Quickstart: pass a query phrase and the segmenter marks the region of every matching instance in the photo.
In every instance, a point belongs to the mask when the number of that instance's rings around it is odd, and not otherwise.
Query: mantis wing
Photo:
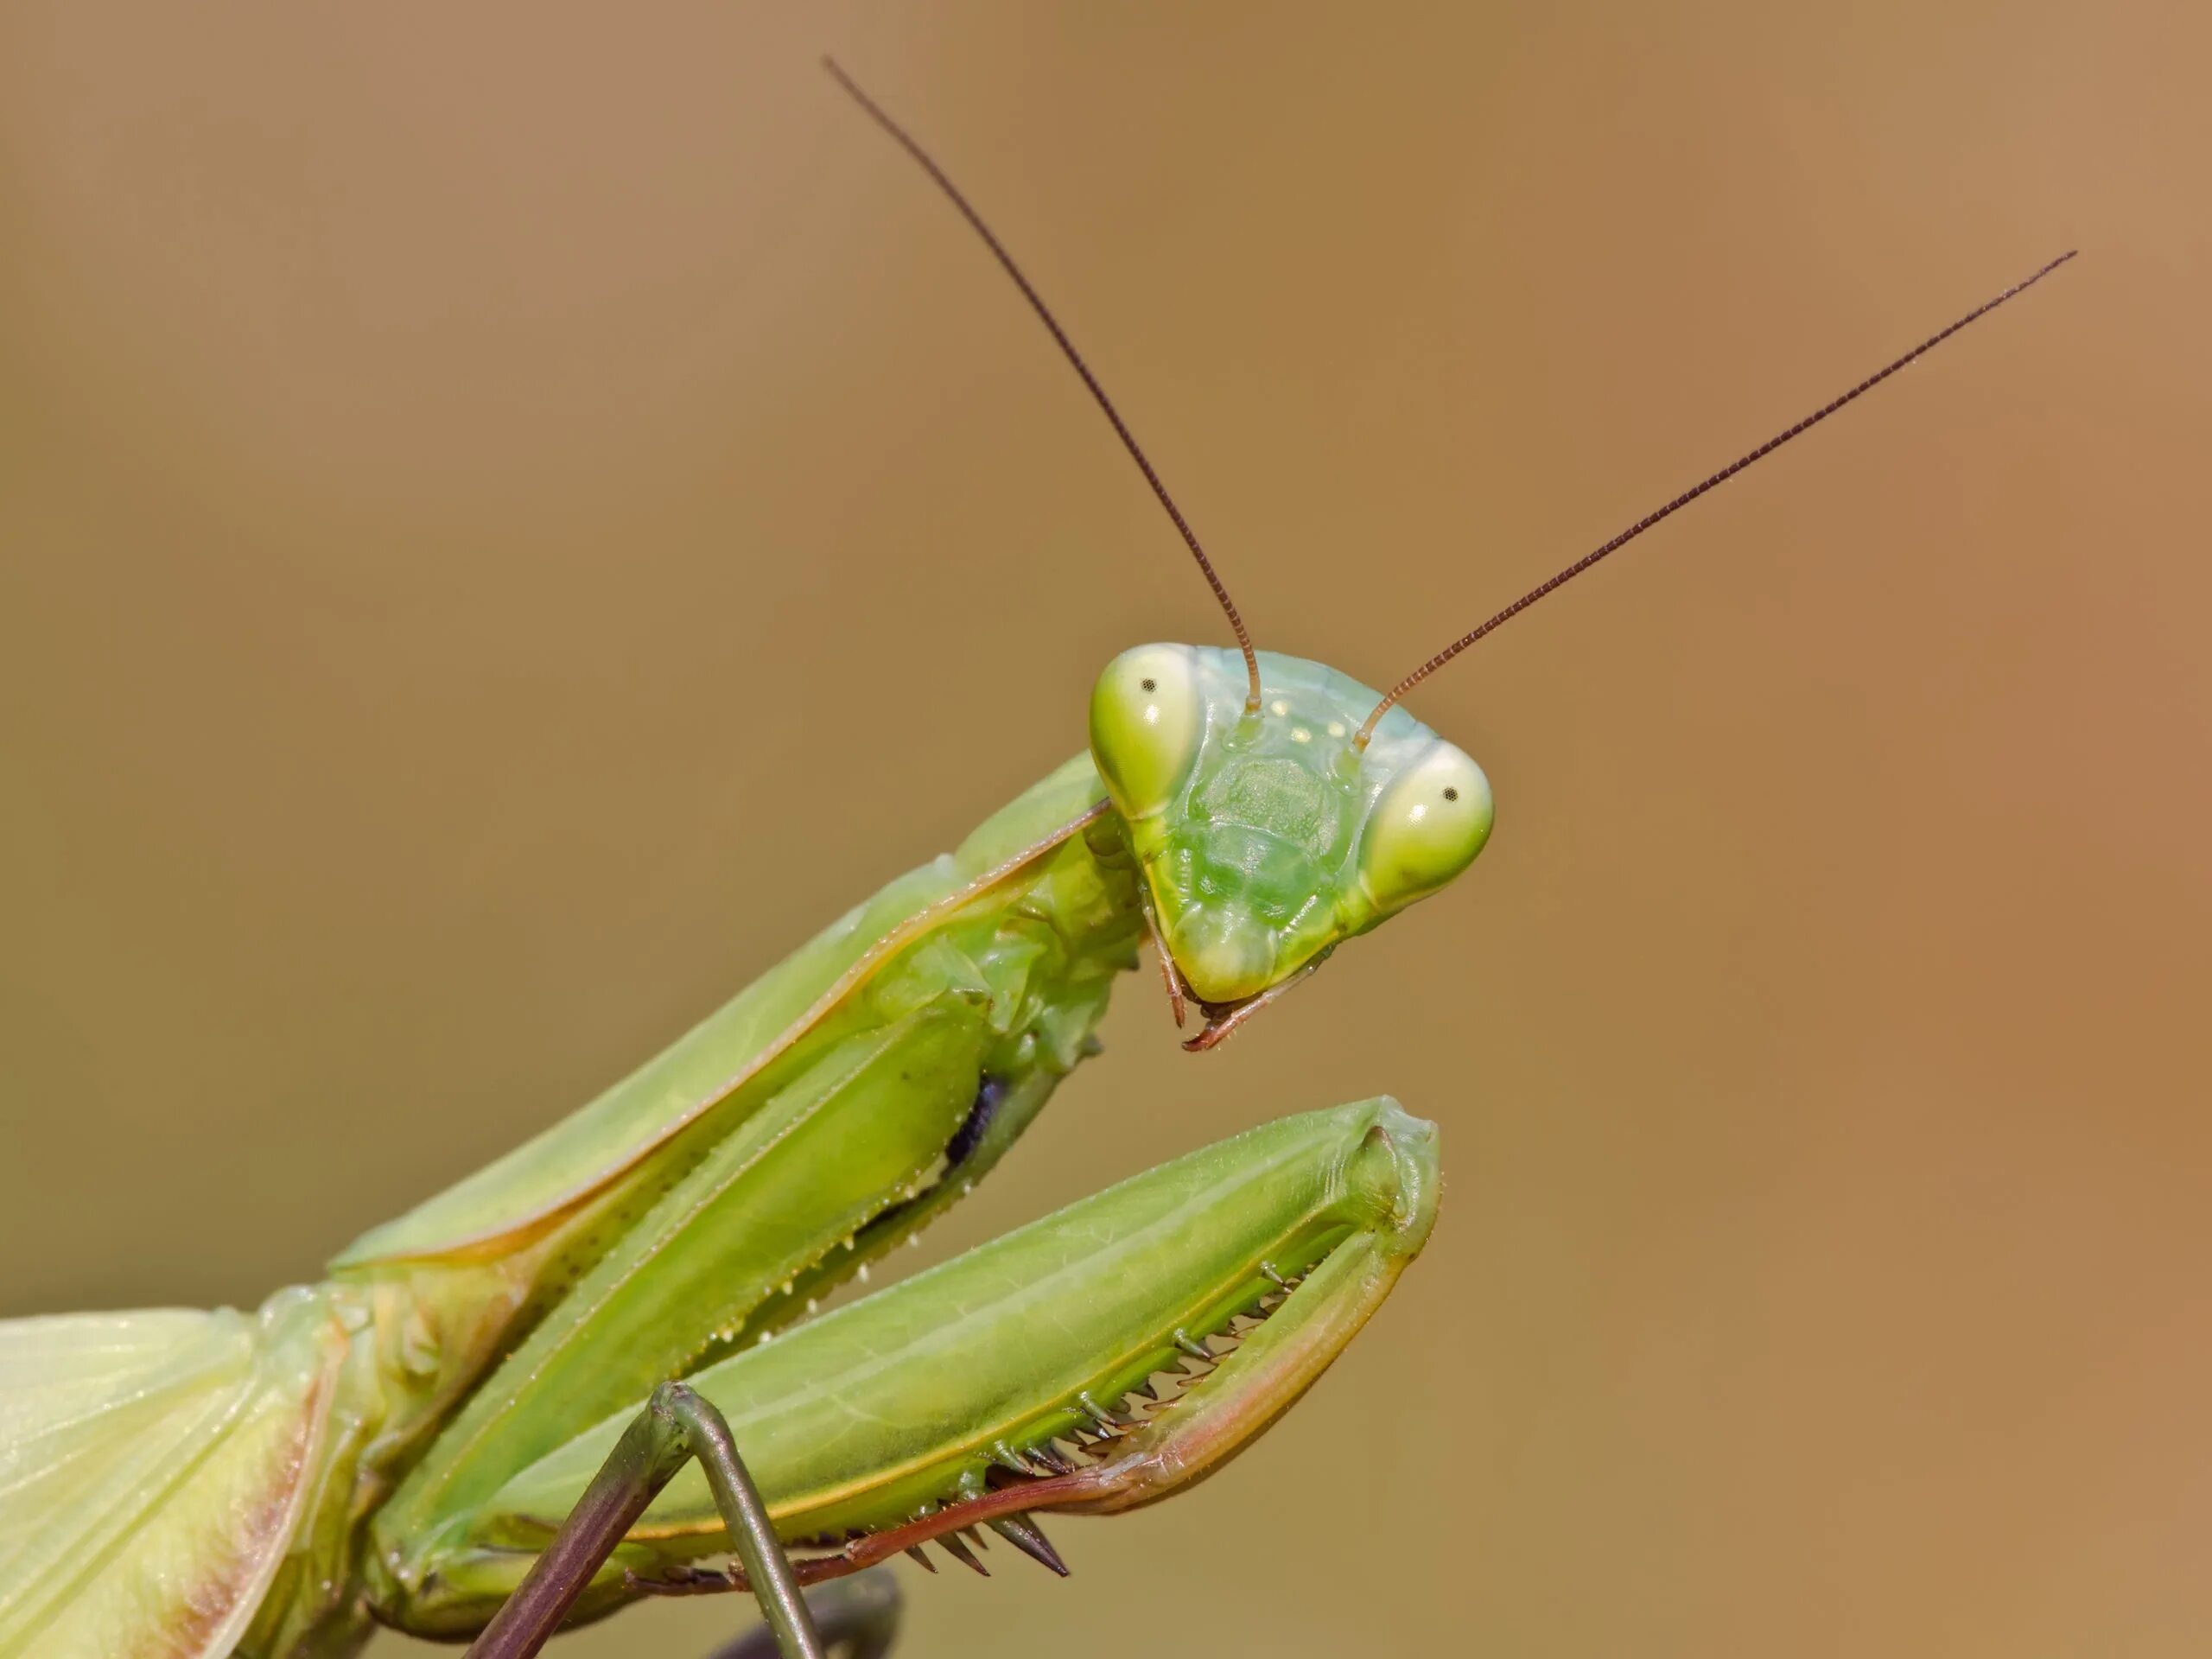
[[[312,1293],[284,1292],[257,1313],[169,1310],[48,1317],[0,1322],[0,1656],[212,1659],[229,1652],[257,1608],[304,1510],[344,1333]]]

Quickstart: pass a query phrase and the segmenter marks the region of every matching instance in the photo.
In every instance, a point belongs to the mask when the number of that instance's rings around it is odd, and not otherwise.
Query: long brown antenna
[[[1235,632],[1249,672],[1248,712],[1256,713],[1261,705],[1261,680],[1253,644],[1237,608],[1196,536],[1116,408],[1046,303],[982,218],[922,145],[861,89],[833,58],[824,57],[823,67],[855,102],[918,162],[974,229],[1033,309],[1096,402],[1180,534]]]
[[[1686,505],[1846,406],[1974,321],[2022,292],[2076,255],[2077,250],[2069,250],[2012,286],[1980,305],[1837,397],[1678,496],[1524,594],[1433,657],[1392,688],[1371,713],[1355,738],[1356,747],[1363,749],[1384,714],[1414,687],[1484,636]]]

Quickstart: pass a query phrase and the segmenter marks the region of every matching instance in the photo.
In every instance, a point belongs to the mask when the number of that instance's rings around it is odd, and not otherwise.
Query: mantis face
[[[1249,1007],[1312,969],[1336,944],[1450,883],[1481,851],[1493,824],[1492,791],[1477,763],[1399,707],[1390,708],[1363,747],[1357,736],[1380,695],[1319,662],[1262,652],[1260,709],[1249,711],[1246,666],[1237,652],[1162,643],[1136,647],[1112,660],[1095,684],[1089,716],[1091,754],[1141,864],[1162,957],[1210,1014]]]

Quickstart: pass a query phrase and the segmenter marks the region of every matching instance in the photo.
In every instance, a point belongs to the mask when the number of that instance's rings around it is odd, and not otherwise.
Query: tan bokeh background
[[[931,141],[1027,261],[1146,437],[1266,642],[1378,679],[2062,246],[2086,251],[2063,276],[1484,645],[1415,700],[1491,771],[1500,830],[1469,880],[1358,947],[1220,1055],[1181,1056],[1149,980],[1125,990],[1107,1043],[930,1257],[1258,1118],[1388,1088],[1446,1125],[1449,1197],[1433,1249],[1356,1351],[1266,1445],[1203,1491],[1140,1517],[1058,1528],[1077,1577],[912,1578],[914,1654],[2195,1655],[2212,1642],[2208,952],[2207,386],[2208,28],[2196,9],[2062,5],[1106,9],[200,7],[15,3],[0,35],[0,1311],[256,1298],[594,1091],[884,877],[931,854],[1077,745],[1090,675],[1137,639],[1222,634],[1166,524],[1030,318],[940,201],[813,67],[831,48]],[[702,1653],[741,1606],[645,1609],[563,1647],[568,1656]]]

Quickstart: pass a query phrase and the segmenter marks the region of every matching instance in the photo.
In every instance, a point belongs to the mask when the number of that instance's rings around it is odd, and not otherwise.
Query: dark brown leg
[[[719,1411],[681,1382],[660,1384],[524,1581],[467,1650],[467,1659],[533,1659],[654,1496],[693,1457],[699,1460],[766,1623],[763,1631],[782,1659],[826,1659],[826,1653],[785,1554]]]

